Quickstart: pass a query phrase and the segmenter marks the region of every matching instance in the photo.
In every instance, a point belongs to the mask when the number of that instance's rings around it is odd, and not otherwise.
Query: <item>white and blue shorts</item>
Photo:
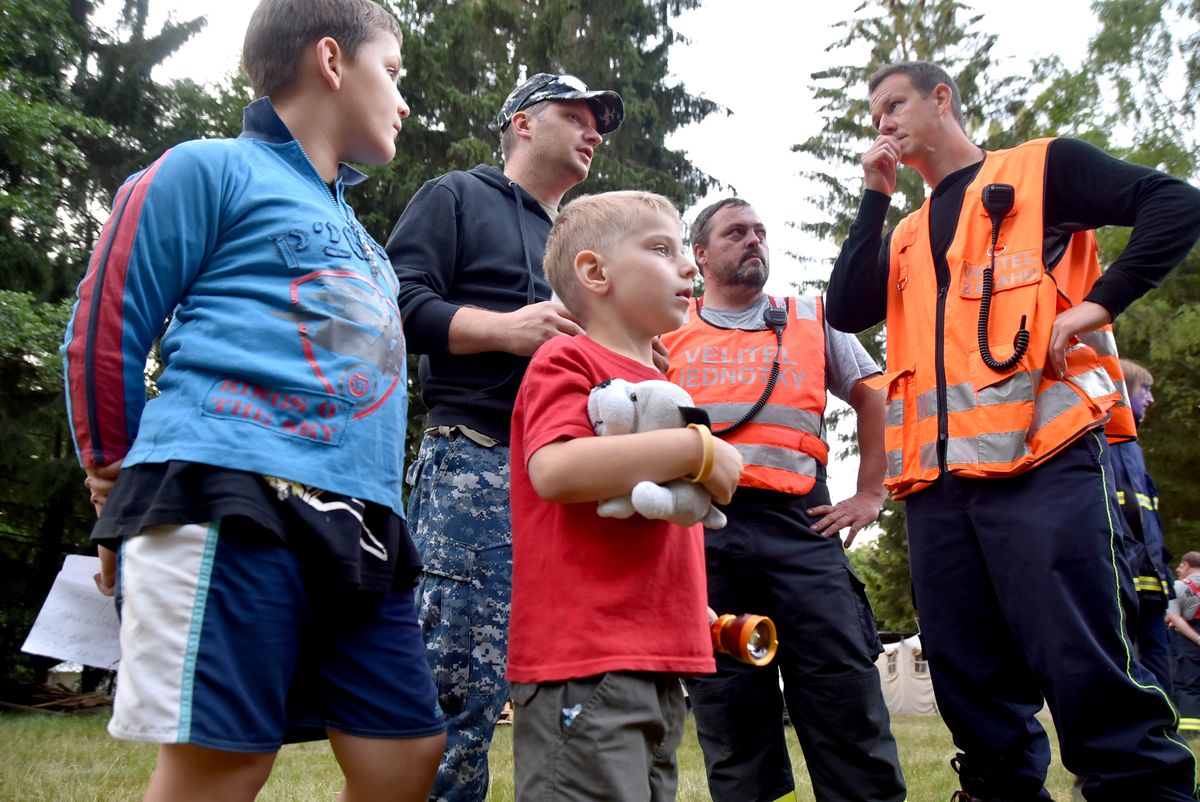
[[[445,729],[415,615],[412,593],[364,594],[331,588],[274,535],[237,519],[236,527],[217,523],[151,527],[121,543],[117,596],[122,654],[110,733],[122,739],[169,744],[189,744],[228,751],[271,752],[286,742],[324,737],[327,730],[373,738],[406,738],[433,735]]]

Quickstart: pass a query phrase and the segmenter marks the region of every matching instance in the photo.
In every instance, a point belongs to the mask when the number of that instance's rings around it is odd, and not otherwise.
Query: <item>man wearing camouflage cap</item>
[[[425,183],[408,204],[388,240],[387,249],[400,284],[398,299],[409,352],[422,354],[419,370],[423,402],[430,411],[418,457],[409,470],[409,525],[426,571],[417,590],[422,630],[448,728],[448,744],[430,798],[455,802],[485,799],[488,785],[487,750],[508,692],[505,671],[511,580],[508,444],[513,403],[530,356],[547,338],[581,333],[578,323],[552,295],[541,269],[545,242],[563,195],[587,177],[596,146],[622,123],[624,105],[613,91],[592,91],[574,75],[537,73],[512,90],[498,116],[504,170],[480,164],[469,171],[453,171]]]

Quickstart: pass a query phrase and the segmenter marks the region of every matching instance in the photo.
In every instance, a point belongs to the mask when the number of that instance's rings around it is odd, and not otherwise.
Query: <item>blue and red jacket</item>
[[[389,506],[403,516],[401,494],[407,407],[405,349],[395,278],[384,252],[363,230],[342,192],[365,177],[345,164],[330,188],[265,97],[245,108],[243,133],[237,139],[190,141],[171,149],[121,187],[81,285],[64,344],[68,415],[79,459],[86,468],[124,458],[124,465],[182,460],[270,475]],[[147,402],[144,376],[147,354],[170,318],[162,338],[159,395]]]

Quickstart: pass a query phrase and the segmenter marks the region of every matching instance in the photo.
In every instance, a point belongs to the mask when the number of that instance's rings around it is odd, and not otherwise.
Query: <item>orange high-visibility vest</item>
[[[828,462],[828,448],[822,440],[826,399],[824,316],[820,297],[787,298],[788,318],[783,334],[779,376],[767,403],[751,421],[724,438],[740,452],[745,467],[739,485],[801,495],[812,491],[820,467]],[[778,347],[774,330],[748,331],[715,327],[700,318],[696,299],[692,300],[682,327],[661,337],[670,352],[669,379],[688,391],[697,405],[705,409],[715,430],[739,420],[763,394]],[[785,303],[772,298],[773,305]]]
[[[987,478],[1010,476],[1035,466],[1090,429],[1109,424],[1110,440],[1130,439],[1136,434],[1110,325],[1080,336],[1068,350],[1068,378],[1060,381],[1043,374],[1052,324],[1057,314],[1081,302],[1100,274],[1095,237],[1091,231],[1047,238],[1043,223],[1045,161],[1049,138],[988,154],[965,193],[954,237],[946,255],[951,281],[941,302],[929,238],[929,199],[895,228],[890,242],[887,314],[887,373],[869,383],[889,390],[884,442],[887,452],[887,485],[896,498],[921,489],[940,475],[939,443],[944,443],[946,470],[968,477]],[[988,339],[992,357],[1001,362],[1013,353],[1013,340],[1023,317],[1031,336],[1027,352],[1012,369],[998,373],[983,362],[977,340],[983,270],[990,263],[991,221],[982,202],[982,188],[994,182],[1014,185],[1016,202],[1001,223],[997,245]]]

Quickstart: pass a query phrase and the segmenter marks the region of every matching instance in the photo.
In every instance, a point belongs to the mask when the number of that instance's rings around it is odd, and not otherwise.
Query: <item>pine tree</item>
[[[382,241],[420,184],[452,169],[468,169],[479,163],[501,166],[496,116],[506,97],[520,81],[539,72],[567,72],[579,77],[592,88],[613,89],[622,95],[626,112],[623,125],[597,149],[588,179],[569,193],[565,201],[580,193],[634,188],[660,192],[684,209],[707,191],[712,179],[693,165],[684,154],[668,149],[664,143],[669,133],[712,112],[717,105],[688,94],[681,85],[668,83],[668,50],[677,39],[670,22],[681,10],[698,6],[700,0],[619,0],[607,3],[581,4],[572,0],[475,0],[449,4],[439,0],[386,0],[406,31],[402,49],[406,73],[399,86],[412,111],[399,139],[396,158],[388,165],[367,170],[373,179],[355,191],[354,206],[366,229]],[[408,452],[413,456],[423,427],[414,360],[410,365],[410,417]]]
[[[373,179],[356,198],[356,207],[371,233],[384,237],[407,202],[423,182],[451,169],[467,169],[481,162],[499,166],[499,133],[494,120],[506,96],[521,80],[538,72],[570,72],[594,88],[614,89],[623,96],[626,112],[625,122],[597,151],[587,180],[570,194],[636,188],[663,193],[683,209],[704,193],[712,181],[683,155],[664,146],[667,135],[681,126],[700,120],[717,106],[687,93],[680,83],[668,83],[668,49],[677,38],[670,22],[682,9],[698,7],[700,0],[617,0],[607,3],[580,4],[574,0],[477,0],[450,4],[435,0],[390,0],[388,4],[405,28],[403,55],[407,71],[400,88],[413,111],[399,140],[397,156],[390,165],[370,171]]]
[[[1087,62],[1075,80],[1088,83],[1090,92],[1079,100],[1080,114],[1095,119],[1095,126],[1112,135],[1116,155],[1196,181],[1200,174],[1200,137],[1196,134],[1200,101],[1200,4],[1183,0],[1154,0],[1150,2],[1103,0],[1094,5],[1102,27],[1090,44]],[[1200,547],[1200,496],[1197,492],[1197,473],[1200,463],[1195,444],[1200,440],[1200,417],[1196,415],[1200,385],[1200,249],[1194,249],[1162,286],[1136,302],[1116,322],[1116,335],[1122,355],[1135,359],[1153,372],[1156,404],[1138,431],[1148,468],[1159,485],[1167,548],[1177,556]],[[1106,229],[1099,233],[1103,260],[1110,263],[1126,245],[1128,229]],[[1103,97],[1106,103],[1097,108],[1095,97]]]
[[[147,0],[126,0],[118,32],[101,31],[90,23],[93,3],[0,0],[0,181],[0,376],[0,438],[5,444],[0,457],[0,681],[32,678],[33,667],[42,663],[16,651],[66,552],[84,549],[93,514],[87,499],[64,412],[61,361],[58,354],[74,291],[100,227],[95,211],[106,206],[120,181],[179,139],[212,133],[227,121],[232,91],[210,95],[188,81],[164,86],[152,81],[150,71],[204,24],[202,19],[167,24],[157,35],[146,35]]]

